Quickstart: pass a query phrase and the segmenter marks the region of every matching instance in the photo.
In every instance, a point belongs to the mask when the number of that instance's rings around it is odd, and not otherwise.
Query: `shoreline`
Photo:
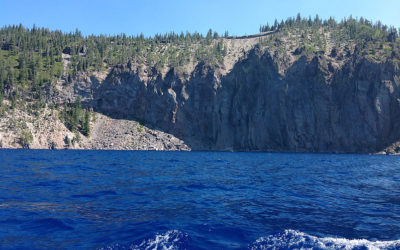
[[[104,148],[99,149],[93,148],[57,148],[53,149],[47,148],[33,148],[11,147],[5,148],[0,147],[0,150],[10,150],[39,151],[98,151],[115,151],[138,152],[188,152],[199,153],[203,152],[224,153],[255,153],[278,154],[310,154],[321,155],[325,154],[334,155],[374,155],[399,156],[400,153],[380,152],[373,153],[357,152],[307,152],[285,151],[275,151],[247,150],[249,151],[241,150],[236,151],[232,150],[190,150],[192,149],[184,150],[168,150],[146,149],[126,149]]]

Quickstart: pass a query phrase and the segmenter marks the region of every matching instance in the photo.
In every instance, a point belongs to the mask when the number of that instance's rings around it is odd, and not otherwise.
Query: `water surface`
[[[247,153],[195,152],[92,151],[6,150],[0,150],[0,248],[119,249],[173,248],[178,249],[258,249],[299,247],[320,248],[400,248],[400,163],[400,156],[307,154]]]

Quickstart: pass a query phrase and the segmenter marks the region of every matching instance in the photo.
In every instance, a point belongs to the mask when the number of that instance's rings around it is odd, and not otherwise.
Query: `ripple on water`
[[[41,219],[30,221],[22,227],[26,230],[37,230],[41,232],[41,233],[46,232],[61,231],[70,230],[74,230],[73,226],[68,225],[62,220],[54,218],[45,218]]]
[[[399,249],[400,227],[400,157],[389,157],[365,155],[291,154],[199,152],[55,151],[0,150],[0,246],[16,249],[29,247],[38,249],[75,248],[90,249],[108,246],[112,249],[137,249],[156,248],[221,249],[242,248],[269,249],[278,246],[282,248],[331,248],[358,249],[373,248]]]

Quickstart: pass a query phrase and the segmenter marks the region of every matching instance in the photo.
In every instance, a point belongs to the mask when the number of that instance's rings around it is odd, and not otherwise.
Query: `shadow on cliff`
[[[161,130],[182,139],[190,147],[195,150],[273,151],[298,152],[324,152],[363,153],[376,152],[400,139],[399,124],[400,111],[398,101],[399,95],[398,82],[394,76],[400,73],[392,63],[373,63],[360,57],[349,58],[345,64],[336,68],[332,65],[335,59],[320,54],[313,57],[300,56],[293,64],[287,63],[276,55],[264,52],[255,46],[242,60],[237,62],[228,74],[220,75],[218,69],[205,62],[198,63],[190,77],[172,69],[164,76],[155,68],[144,74],[125,65],[114,68],[106,79],[94,91],[91,105],[96,111],[117,119],[129,119],[138,121],[152,128]]]

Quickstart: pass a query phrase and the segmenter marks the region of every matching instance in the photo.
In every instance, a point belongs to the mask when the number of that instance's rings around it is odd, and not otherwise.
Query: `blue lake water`
[[[400,249],[400,156],[254,153],[101,151],[0,150],[0,248],[5,249],[237,249],[335,248],[364,249],[370,248]]]

